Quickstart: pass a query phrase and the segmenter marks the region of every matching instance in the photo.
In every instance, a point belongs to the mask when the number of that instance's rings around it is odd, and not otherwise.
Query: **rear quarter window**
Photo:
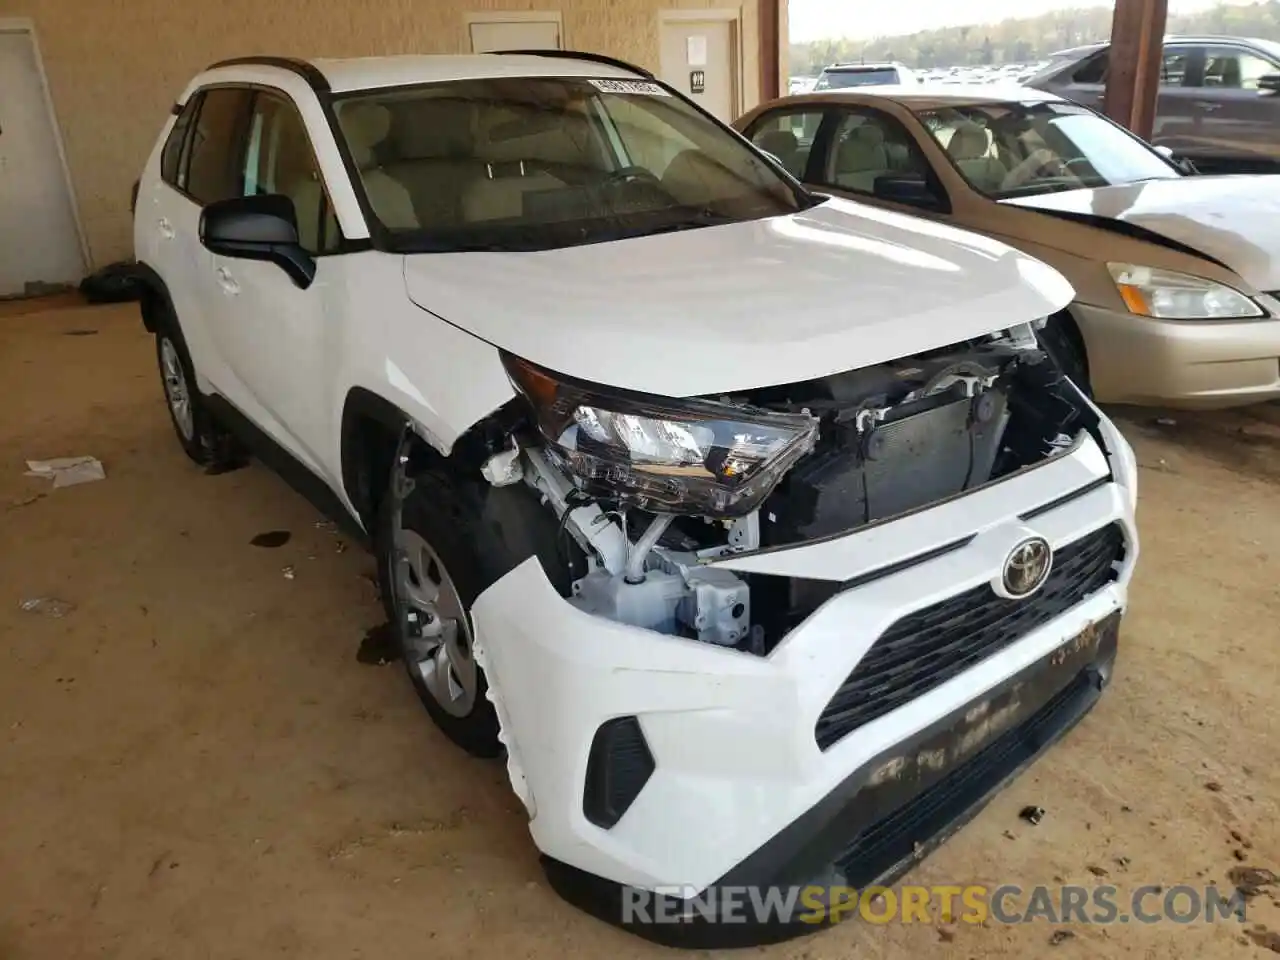
[[[184,152],[193,119],[199,108],[200,96],[196,95],[189,98],[171,129],[163,149],[161,163],[161,177],[167,183],[180,189],[185,189],[185,159]]]

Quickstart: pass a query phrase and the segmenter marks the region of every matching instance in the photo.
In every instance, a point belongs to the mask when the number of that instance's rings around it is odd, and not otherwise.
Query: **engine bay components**
[[[1006,333],[804,383],[768,387],[742,395],[670,401],[599,390],[507,357],[508,370],[534,410],[540,446],[522,438],[521,467],[502,461],[501,478],[522,477],[539,491],[580,553],[586,573],[574,580],[570,602],[592,614],[659,632],[764,654],[791,627],[839,589],[839,584],[742,575],[709,564],[727,556],[835,536],[933,504],[1042,463],[1070,449],[1096,418],[1082,397],[1039,348],[1029,324]]]

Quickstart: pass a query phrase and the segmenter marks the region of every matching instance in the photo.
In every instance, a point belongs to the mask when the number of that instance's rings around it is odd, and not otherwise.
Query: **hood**
[[[1056,271],[996,241],[922,220],[843,201],[831,200],[795,215],[538,252],[415,254],[404,258],[408,295],[416,304],[474,335],[527,360],[588,381],[665,396],[716,394],[812,379],[932,349],[1050,314],[1070,302],[1072,289]]]
[[[1082,217],[1114,220],[1138,226],[1200,252],[1230,268],[1258,291],[1280,291],[1280,176],[1196,176],[1009,199],[1005,203]]]

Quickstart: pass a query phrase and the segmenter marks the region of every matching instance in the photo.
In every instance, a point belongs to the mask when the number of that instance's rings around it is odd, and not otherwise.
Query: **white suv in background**
[[[706,944],[768,939],[811,928],[784,916],[728,925],[690,903],[729,884],[774,889],[811,880],[860,886],[902,873],[1090,707],[1109,678],[1136,550],[1134,457],[1125,440],[1038,348],[1036,324],[1071,300],[1071,288],[1050,268],[995,241],[886,211],[812,195],[748,142],[644,71],[600,56],[551,52],[306,62],[257,57],[212,66],[185,89],[143,172],[136,205],[135,240],[169,408],[180,443],[197,464],[222,468],[252,449],[376,551],[387,612],[414,687],[443,733],[476,755],[504,757],[553,886],[578,905],[657,940]],[[625,912],[637,892],[662,897],[664,925]]]

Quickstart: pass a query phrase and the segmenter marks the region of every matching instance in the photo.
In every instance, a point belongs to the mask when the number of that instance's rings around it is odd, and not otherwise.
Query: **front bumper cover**
[[[780,874],[754,866],[761,883],[808,882],[837,859],[853,833],[819,837],[823,811],[852,796],[871,770],[910,751],[1059,654],[1070,640],[1123,610],[1138,547],[1134,521],[1132,456],[1104,418],[1106,453],[1091,439],[1046,464],[951,501],[843,537],[725,561],[740,573],[823,578],[847,585],[762,657],[635,628],[580,611],[552,589],[536,558],[522,564],[483,593],[473,607],[476,658],[485,670],[507,751],[510,782],[529,813],[531,834],[562,892],[586,906],[601,894],[573,895],[569,878],[595,877],[608,889],[678,892],[684,898],[736,876],[776,841],[782,851],[813,850]],[[1124,555],[1110,583],[990,656],[822,749],[814,732],[825,706],[880,637],[900,618],[997,578],[1011,549],[1029,534],[1042,535],[1056,551],[1112,524],[1123,532]],[[603,823],[587,809],[589,761],[597,732],[616,718],[635,718],[651,763],[623,794],[619,818]],[[861,823],[874,823],[930,785],[892,776],[900,782]],[[1028,687],[1002,721],[1012,724],[1054,694]],[[607,899],[592,912],[618,920]],[[951,801],[947,815],[969,804]],[[756,931],[756,940],[782,934]]]
[[[714,949],[774,942],[813,932],[818,926],[839,920],[839,910],[743,910],[743,898],[728,895],[735,891],[755,891],[747,903],[799,904],[793,891],[802,887],[862,889],[895,881],[973,818],[991,797],[1078,722],[1096,702],[1110,678],[1117,648],[1120,613],[1113,613],[1016,676],[860,767],[809,811],[696,896],[697,905],[659,892],[638,897],[624,886],[543,855],[542,862],[551,885],[562,897],[590,914],[658,943],[689,948]]]

